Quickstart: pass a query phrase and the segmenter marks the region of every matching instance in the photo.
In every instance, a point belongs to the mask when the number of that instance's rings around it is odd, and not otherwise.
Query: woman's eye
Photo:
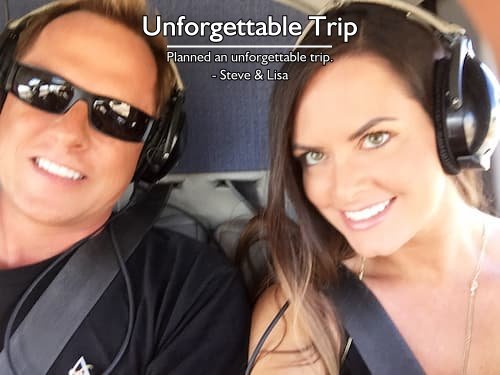
[[[380,132],[375,132],[365,135],[362,140],[362,148],[367,149],[371,149],[380,147],[386,143],[390,138],[391,137],[389,132],[383,131],[378,131]]]
[[[318,163],[324,159],[324,155],[322,152],[310,151],[306,153],[303,156],[304,163],[309,166],[312,165],[314,165]]]

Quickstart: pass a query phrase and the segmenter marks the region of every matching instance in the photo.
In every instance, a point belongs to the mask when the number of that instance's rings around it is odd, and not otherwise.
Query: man
[[[92,236],[108,226],[113,206],[134,177],[141,152],[150,139],[147,119],[159,116],[173,85],[172,73],[163,57],[164,43],[142,34],[142,16],[147,11],[141,0],[62,0],[54,7],[33,17],[21,34],[6,84],[8,92],[0,114],[0,293],[0,337],[12,336],[18,324],[68,261],[60,257],[81,240]],[[170,232],[151,229],[126,263],[133,294],[131,302],[124,275],[118,274],[69,340],[48,370],[47,374],[104,374],[114,367],[113,374],[237,374],[243,369],[246,355],[249,312],[243,288],[235,271],[227,265],[222,256],[197,243]],[[22,362],[11,359],[12,374],[22,374]],[[13,310],[27,289],[32,289],[18,312]],[[124,118],[128,129],[122,132],[116,117]],[[123,353],[119,353],[125,337],[130,334],[130,340]],[[75,93],[77,100],[61,102]],[[10,319],[16,322],[11,330],[6,328]],[[130,323],[129,306],[133,306],[133,319]]]

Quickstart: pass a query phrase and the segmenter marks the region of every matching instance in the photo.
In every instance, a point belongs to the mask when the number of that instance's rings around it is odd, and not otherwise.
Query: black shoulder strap
[[[258,355],[259,355],[265,342],[271,333],[274,328],[285,313],[289,306],[289,301],[286,301],[284,305],[280,309],[269,324],[264,332],[260,338],[255,348],[248,361],[245,371],[245,375],[250,375],[256,363]]]
[[[424,375],[424,372],[405,341],[392,321],[373,293],[351,272],[346,269],[342,271],[341,287],[328,289],[328,293],[332,298],[337,311],[347,332],[352,339],[359,353],[372,374],[377,375]]]
[[[124,260],[128,259],[152,225],[154,221],[161,211],[165,202],[169,187],[164,185],[156,185],[144,200],[126,209],[110,222],[100,233],[84,242],[68,261],[29,312],[10,339],[10,353],[18,374],[45,374],[50,368],[76,330],[103,294],[118,273],[119,267],[113,248],[113,242],[111,238],[113,232]],[[0,375],[12,375],[4,349],[0,354]]]

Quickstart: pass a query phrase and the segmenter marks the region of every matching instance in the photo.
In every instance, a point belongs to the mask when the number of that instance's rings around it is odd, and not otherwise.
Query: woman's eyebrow
[[[349,136],[348,141],[352,141],[359,137],[369,129],[381,122],[388,121],[394,121],[398,119],[395,117],[375,117],[362,126],[351,135]],[[292,151],[305,151],[322,152],[321,148],[304,145],[297,143],[292,143]]]
[[[374,126],[381,122],[388,121],[394,121],[397,119],[394,117],[377,117],[368,121],[367,123],[362,126],[351,135],[349,136],[348,140],[351,141],[355,140],[368,130]]]

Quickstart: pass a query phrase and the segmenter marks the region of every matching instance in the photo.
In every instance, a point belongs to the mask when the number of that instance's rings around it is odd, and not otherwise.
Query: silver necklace
[[[473,325],[474,317],[475,299],[477,291],[479,287],[479,283],[478,281],[481,270],[481,266],[486,252],[487,238],[487,232],[485,223],[483,227],[481,239],[481,246],[475,269],[469,287],[469,294],[466,318],[465,337],[464,344],[463,357],[462,374],[466,375],[468,370],[470,351],[472,341]],[[365,271],[366,258],[362,256],[358,274],[359,280],[363,280]]]

